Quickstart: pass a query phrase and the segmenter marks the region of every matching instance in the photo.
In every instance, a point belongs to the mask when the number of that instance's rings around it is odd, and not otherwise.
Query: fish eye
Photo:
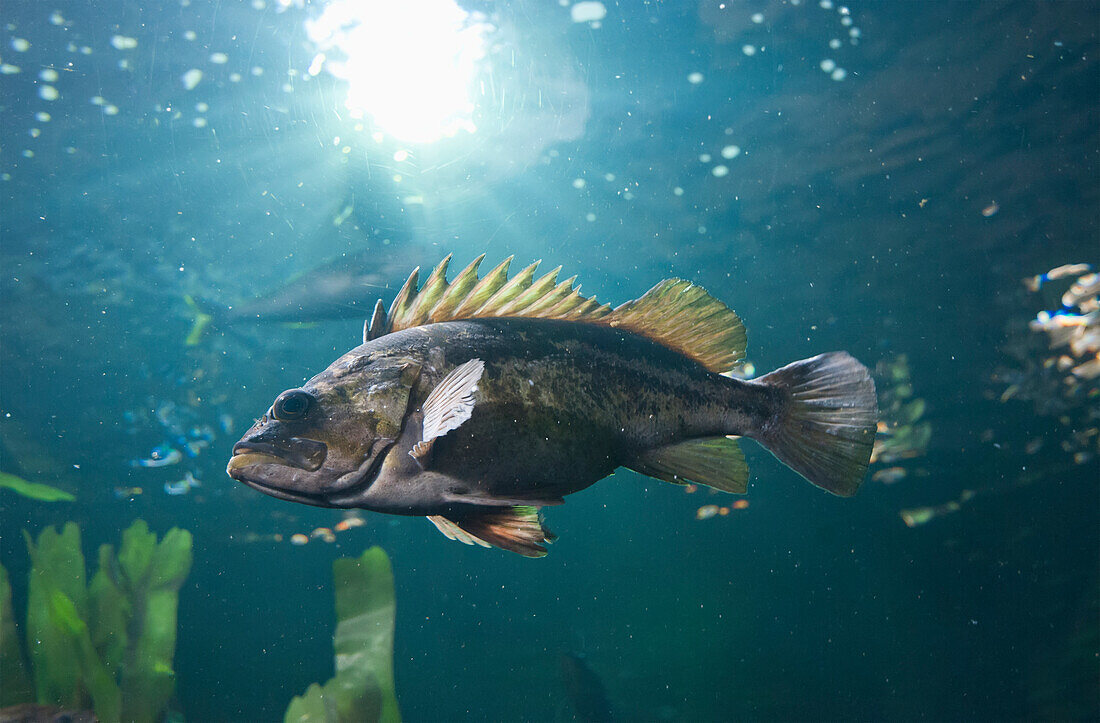
[[[300,419],[305,415],[309,408],[313,398],[309,393],[301,389],[294,389],[286,391],[279,395],[272,406],[272,414],[278,421],[292,421]]]

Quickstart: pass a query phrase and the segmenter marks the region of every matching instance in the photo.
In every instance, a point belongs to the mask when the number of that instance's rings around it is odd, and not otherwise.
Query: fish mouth
[[[335,506],[326,500],[324,495],[319,494],[315,495],[301,492],[293,492],[252,479],[232,475],[232,469],[228,469],[230,476],[257,491],[277,499],[320,507],[331,507]]]
[[[226,469],[230,477],[258,491],[278,499],[322,507],[353,507],[361,487],[370,487],[395,440],[387,438],[377,439],[358,467],[342,472],[331,469],[325,471],[332,474],[323,483],[323,489],[303,491],[318,484],[310,481],[301,472],[317,472],[327,456],[327,446],[322,443],[293,437],[292,442],[308,443],[319,446],[319,453],[307,460],[290,458],[286,447],[262,442],[240,442],[234,448]]]
[[[278,446],[263,442],[240,442],[234,446],[231,458],[227,466],[227,471],[232,477],[234,471],[261,464],[275,464],[292,467],[306,471],[313,472],[321,468],[327,455],[327,445],[321,442],[304,438],[295,437],[290,439],[288,446]]]

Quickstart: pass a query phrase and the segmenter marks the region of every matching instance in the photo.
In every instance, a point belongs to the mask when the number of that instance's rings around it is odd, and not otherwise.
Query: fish
[[[677,485],[698,484],[741,495],[747,492],[749,469],[735,437],[751,437],[816,486],[843,497],[856,493],[866,473],[878,422],[875,386],[867,368],[846,352],[833,352],[798,361],[749,381],[728,376],[745,357],[746,332],[737,314],[696,284],[675,278],[660,282],[641,297],[614,308],[582,295],[574,277],[558,282],[560,267],[535,279],[538,261],[509,278],[510,257],[483,276],[477,275],[483,254],[448,282],[448,255],[419,286],[419,268],[413,271],[387,310],[380,299],[364,328],[363,341],[301,387],[283,391],[236,444],[226,469],[230,477],[272,497],[311,505],[426,517],[447,537],[473,546],[496,547],[530,557],[541,557],[555,537],[542,523],[542,508],[562,504],[565,496],[584,489],[622,467]]]
[[[254,322],[306,323],[329,320],[359,318],[369,313],[380,291],[398,287],[403,280],[409,264],[407,259],[414,251],[401,251],[370,248],[330,259],[293,277],[266,293],[235,304],[224,304],[185,295],[184,300],[193,315],[192,325],[186,340],[188,346],[198,345],[209,327],[223,328],[229,325]]]
[[[581,653],[565,652],[560,657],[560,669],[566,693],[574,712],[575,720],[585,723],[610,723],[613,719],[612,708],[608,700],[605,687],[602,680],[589,664],[585,655]]]

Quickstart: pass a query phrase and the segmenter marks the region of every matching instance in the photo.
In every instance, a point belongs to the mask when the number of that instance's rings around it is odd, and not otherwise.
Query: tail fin
[[[199,344],[206,329],[214,319],[213,314],[204,309],[200,302],[190,295],[185,295],[184,300],[194,316],[192,327],[185,341],[186,346],[195,346]]]
[[[815,485],[839,496],[851,496],[858,490],[867,469],[876,431],[877,405],[875,386],[866,367],[845,352],[833,352],[792,363],[762,377],[758,381],[784,391],[784,400],[777,424],[759,439],[776,457]]]

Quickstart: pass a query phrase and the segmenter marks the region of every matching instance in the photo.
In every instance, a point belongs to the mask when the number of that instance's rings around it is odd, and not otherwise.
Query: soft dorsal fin
[[[537,261],[509,279],[507,273],[511,256],[483,277],[477,275],[484,253],[461,271],[452,283],[447,281],[446,274],[451,257],[447,256],[431,273],[422,287],[418,288],[419,269],[414,270],[393,302],[378,335],[431,323],[466,319],[514,317],[565,320],[619,328],[639,334],[696,360],[711,371],[724,372],[733,369],[745,358],[746,338],[744,326],[735,313],[700,287],[681,279],[665,279],[640,297],[614,309],[580,293],[580,287],[573,287],[574,277],[558,282],[560,267],[536,279]],[[370,336],[376,336],[373,324]]]

